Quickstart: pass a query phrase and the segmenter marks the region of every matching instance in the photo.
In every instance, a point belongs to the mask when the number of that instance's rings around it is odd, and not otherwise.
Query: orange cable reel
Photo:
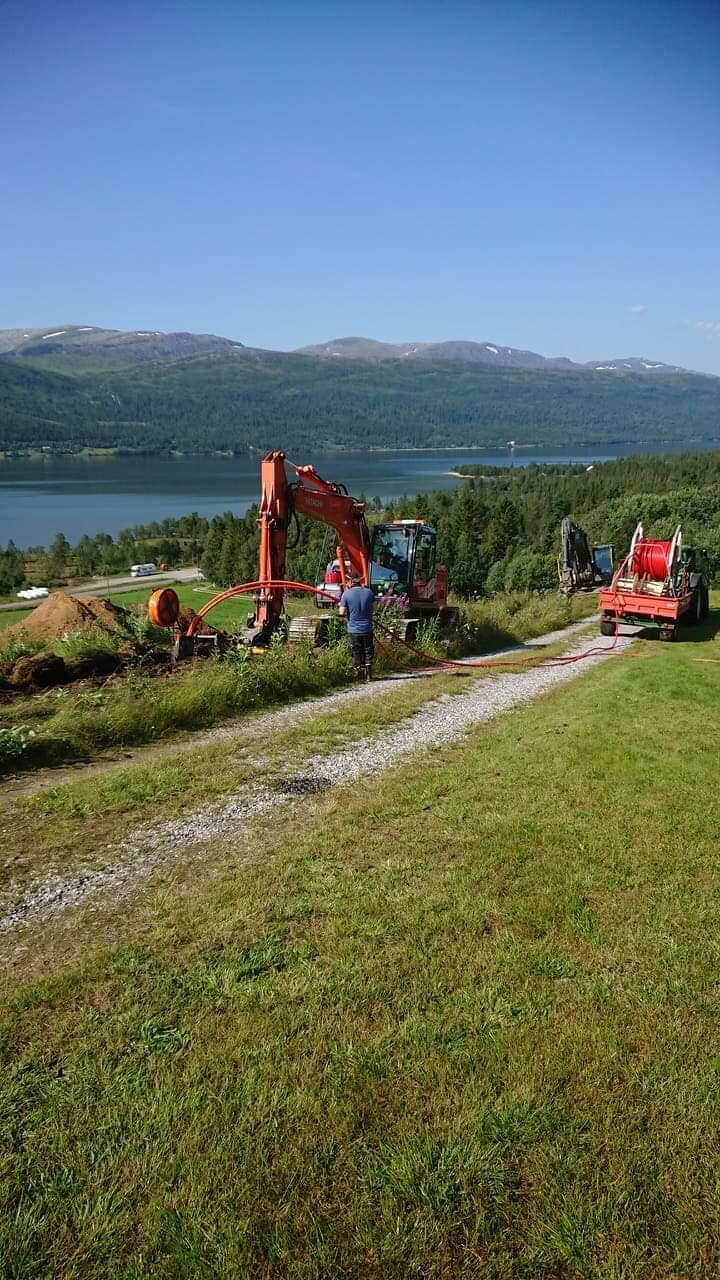
[[[180,603],[176,592],[171,588],[164,587],[157,590],[151,595],[147,608],[150,620],[155,626],[168,629],[174,627],[178,621],[180,610]]]

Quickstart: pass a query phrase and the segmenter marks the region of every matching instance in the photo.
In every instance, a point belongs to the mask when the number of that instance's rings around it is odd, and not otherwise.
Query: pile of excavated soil
[[[78,631],[88,631],[99,628],[109,631],[117,631],[123,619],[128,617],[128,611],[113,604],[109,599],[93,598],[80,599],[64,592],[55,592],[34,609],[26,619],[6,629],[3,637],[21,638],[26,637],[50,643],[61,638],[66,634]]]
[[[197,616],[195,610],[190,606],[182,606],[179,611],[178,620],[180,627],[183,632],[187,631],[191,621]],[[203,619],[200,624],[196,634],[205,635],[223,634],[215,628],[204,619]]]

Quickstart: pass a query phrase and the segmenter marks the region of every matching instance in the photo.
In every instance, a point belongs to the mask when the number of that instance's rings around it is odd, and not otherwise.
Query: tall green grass
[[[499,594],[483,600],[463,602],[460,608],[464,644],[469,651],[481,653],[493,648],[519,643],[568,626],[593,614],[597,609],[597,598],[592,595],[563,596],[555,592],[543,593],[517,592]]]
[[[271,648],[261,659],[197,661],[163,679],[134,672],[103,687],[77,691],[63,687],[38,698],[24,698],[0,708],[0,726],[26,725],[36,732],[28,741],[21,762],[26,767],[86,756],[105,749],[151,742],[169,734],[206,728],[232,715],[315,694],[350,681],[353,673],[344,645],[316,655],[308,649],[292,650]],[[4,761],[0,755],[0,769],[18,766],[17,754]]]

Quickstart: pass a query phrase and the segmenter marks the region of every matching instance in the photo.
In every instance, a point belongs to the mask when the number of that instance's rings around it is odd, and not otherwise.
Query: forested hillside
[[[626,550],[637,522],[642,519],[649,536],[669,536],[678,523],[682,523],[687,541],[706,548],[714,575],[720,575],[720,452],[666,457],[636,457],[599,465],[588,474],[584,467],[556,466],[488,469],[457,493],[435,492],[397,503],[385,512],[385,518],[419,517],[434,525],[438,532],[440,560],[448,566],[452,590],[463,596],[492,594],[498,591],[545,590],[556,586],[560,519],[572,513],[596,542],[611,542],[621,551]],[[252,579],[257,565],[257,528],[254,510],[240,519],[227,514],[211,521],[202,562],[208,576],[221,584]],[[289,557],[289,575],[313,583],[333,553],[333,540],[322,525],[302,520],[298,545]]]
[[[45,448],[61,451],[107,448],[153,453],[230,451],[282,447],[287,449],[494,446],[515,438],[518,443],[553,446],[647,441],[705,443],[720,439],[720,379],[682,372],[652,376],[552,369],[507,369],[464,364],[421,365],[394,361],[378,364],[238,350],[231,354],[146,364],[106,371],[60,373],[49,368],[0,356],[0,452]]]
[[[613,542],[621,553],[627,547],[639,518],[650,536],[669,536],[680,522],[688,542],[706,548],[716,580],[720,575],[720,451],[660,457],[632,457],[597,465],[589,472],[582,466],[539,466],[477,469],[460,491],[432,493],[397,503],[383,513],[384,517],[422,517],[438,529],[440,559],[448,566],[452,590],[463,596],[490,594],[498,591],[552,589],[557,583],[556,563],[560,520],[571,513],[595,542]],[[223,586],[255,578],[258,549],[257,507],[238,517],[229,512],[210,521],[196,514],[125,530],[115,542],[107,533],[85,538],[73,549],[60,534],[46,554],[38,551],[32,558],[36,579],[59,578],[70,572],[86,576],[124,571],[133,561],[166,561],[174,566],[200,561],[208,579]],[[312,584],[322,578],[326,562],[334,555],[334,536],[324,525],[301,518],[297,545],[289,552],[289,576]],[[0,555],[0,590],[11,591],[25,579],[27,565],[13,546]],[[382,507],[379,499],[370,499],[369,519],[377,519]]]

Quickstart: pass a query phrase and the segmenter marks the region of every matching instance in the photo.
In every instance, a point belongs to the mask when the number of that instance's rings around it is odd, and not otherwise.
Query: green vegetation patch
[[[32,611],[24,608],[19,610],[0,610],[0,632],[4,629],[26,619]]]
[[[174,674],[161,677],[131,672],[101,687],[84,688],[79,692],[67,686],[51,691],[41,697],[18,699],[0,706],[0,728],[24,723],[36,731],[21,761],[25,767],[74,759],[121,746],[155,741],[167,735],[209,727],[228,716],[251,712],[260,707],[318,693],[351,679],[351,666],[344,646],[314,656],[308,649],[291,651],[275,647],[261,659],[253,659],[243,650],[235,658],[196,660]],[[0,771],[11,766],[0,757]]]

